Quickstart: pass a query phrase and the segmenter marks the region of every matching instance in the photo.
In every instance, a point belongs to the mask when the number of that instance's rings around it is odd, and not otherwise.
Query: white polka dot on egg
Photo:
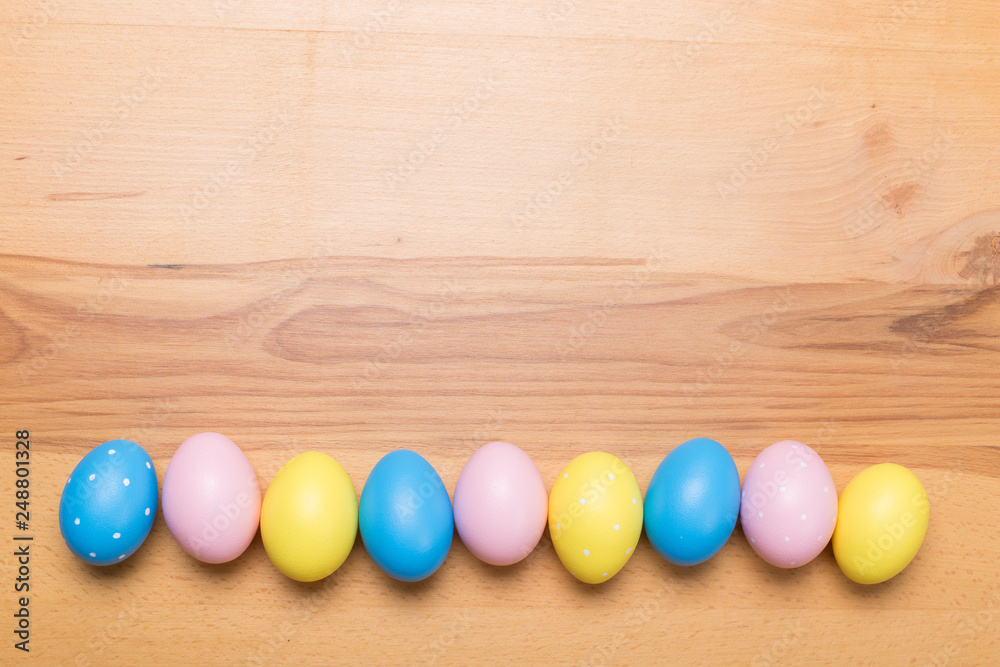
[[[96,553],[94,552],[90,552],[89,555],[92,558],[96,558]]]
[[[590,552],[588,549],[584,549],[583,552],[584,556],[590,556]]]
[[[113,539],[118,539],[121,537],[120,533],[117,532],[112,535]]]
[[[96,475],[95,474],[91,474],[88,479],[92,481],[95,480]]]
[[[145,515],[148,516],[149,516],[150,512],[150,508],[147,507],[145,510]]]
[[[130,482],[129,478],[124,478],[123,483],[126,487],[130,485]]]
[[[117,451],[113,449],[109,449],[108,454],[111,455],[115,454],[116,452]]]
[[[586,503],[586,501],[584,498],[580,498],[579,501],[580,504],[582,505]]]
[[[74,520],[74,524],[76,525],[80,525],[80,518],[75,518]]]
[[[615,524],[614,527],[615,532],[620,530],[620,524]]]

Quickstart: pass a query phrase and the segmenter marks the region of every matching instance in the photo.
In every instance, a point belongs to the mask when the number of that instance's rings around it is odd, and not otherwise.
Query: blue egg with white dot
[[[652,546],[664,558],[675,565],[692,566],[708,560],[722,548],[733,532],[740,510],[740,479],[735,461],[723,445],[709,438],[695,438],[673,449],[655,470],[645,497],[644,516],[646,533]]]
[[[61,498],[59,512],[60,530],[70,550],[83,561],[93,565],[104,566],[120,562],[134,553],[143,543],[151,529],[157,509],[158,490],[156,474],[151,458],[141,446],[129,440],[118,439],[106,442],[90,451],[78,464],[67,479]]]

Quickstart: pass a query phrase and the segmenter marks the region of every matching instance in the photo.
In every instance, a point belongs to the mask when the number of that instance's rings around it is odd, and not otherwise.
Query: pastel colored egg
[[[541,475],[531,458],[517,446],[504,442],[493,442],[478,449],[470,458],[459,475],[454,492],[454,518],[456,527],[463,542],[475,556],[492,565],[509,565],[522,560],[533,550],[539,541],[546,525],[548,498]]]
[[[165,522],[173,537],[188,554],[205,563],[224,563],[235,559],[246,550],[257,531],[262,500],[258,478],[250,462],[242,451],[232,440],[218,433],[206,432],[191,436],[182,443],[171,459],[164,476],[162,491],[162,505]]]
[[[677,565],[690,566],[706,561],[721,549],[734,530],[740,507],[740,478],[735,462],[725,447],[714,440],[706,438],[697,438],[688,441],[671,451],[657,468],[647,490],[644,507],[644,519],[646,532],[651,544],[662,557]]]
[[[799,567],[813,560],[825,547],[830,540],[837,520],[837,492],[830,472],[823,460],[814,450],[800,442],[785,440],[773,444],[760,453],[752,464],[744,479],[741,502],[740,519],[744,533],[757,554],[768,563],[781,568]]]
[[[641,534],[643,522],[643,501],[639,487],[632,473],[620,459],[608,453],[592,452],[575,457],[559,474],[549,496],[548,517],[549,531],[557,554],[566,569],[579,580],[591,584],[599,584],[612,578],[623,568],[634,552]]]
[[[325,578],[337,570],[347,558],[355,541],[358,525],[357,496],[348,474],[336,460],[324,453],[312,451],[297,455],[281,468],[265,492],[261,508],[260,523],[263,545],[268,556],[277,569],[290,578],[302,582],[311,582]]]
[[[436,572],[447,557],[454,531],[452,504],[441,478],[428,461],[414,451],[400,449],[385,455],[372,470],[363,488],[359,508],[360,533],[366,550],[378,567],[391,577],[401,581],[412,582],[424,579]]]
[[[156,515],[158,491],[156,473],[151,458],[141,446],[129,440],[118,439],[103,443],[84,456],[71,473],[63,489],[59,510],[60,529],[68,547],[78,557],[89,564],[102,566],[117,563],[129,557],[140,547],[149,533]]]
[[[926,535],[929,519],[929,502],[923,486],[917,477],[905,467],[891,463],[883,463],[867,468],[852,479],[843,490],[839,502],[839,514],[833,536],[833,551],[840,568],[853,581],[863,584],[877,584],[896,576],[914,559]]]

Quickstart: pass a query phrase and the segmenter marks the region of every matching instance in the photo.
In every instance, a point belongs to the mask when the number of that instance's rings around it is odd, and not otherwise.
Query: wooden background
[[[14,432],[32,432],[31,654],[12,649],[14,559],[3,546],[0,662],[87,665],[432,662],[959,664],[995,662],[1000,643],[998,392],[1000,381],[1000,6],[988,0],[666,1],[413,2],[409,0],[102,2],[1,1],[0,13],[0,413],[6,463],[0,466],[1,532],[12,546]],[[526,562],[504,570],[483,565],[456,540],[445,566],[423,585],[401,585],[380,574],[358,543],[344,567],[322,584],[296,585],[270,566],[258,537],[240,560],[210,567],[186,557],[158,518],[144,548],[118,567],[92,568],[71,557],[56,528],[60,485],[85,451],[113,437],[134,438],[151,452],[160,478],[180,441],[203,429],[224,432],[245,449],[265,486],[285,461],[310,448],[331,453],[346,467],[359,493],[374,462],[393,448],[413,447],[437,467],[450,491],[470,452],[494,438],[516,443],[533,456],[548,483],[573,456],[600,448],[630,464],[643,489],[666,452],[692,436],[715,437],[732,451],[742,474],[759,450],[782,438],[802,439],[825,457],[839,489],[867,465],[892,460],[915,471],[931,495],[931,527],[918,557],[900,577],[874,588],[854,585],[840,573],[829,549],[807,567],[780,572],[754,556],[739,529],[716,559],[693,569],[671,567],[643,540],[624,572],[602,587],[580,585],[563,570],[546,538]]]

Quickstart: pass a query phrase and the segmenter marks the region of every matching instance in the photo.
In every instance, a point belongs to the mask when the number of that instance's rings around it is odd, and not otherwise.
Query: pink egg
[[[207,432],[191,436],[180,445],[168,465],[162,484],[162,510],[168,529],[183,549],[196,559],[209,563],[223,563],[233,560],[243,553],[254,537],[259,523],[261,504],[261,493],[258,479],[250,462],[240,448],[228,438],[218,433]]]
[[[809,447],[797,441],[785,440],[773,444],[758,455],[746,475],[742,486],[740,516],[743,532],[758,555],[770,564],[783,568],[799,567],[813,560],[825,547],[831,538],[836,523],[838,507],[837,494],[831,474],[821,457]]]
[[[546,526],[548,498],[541,474],[529,456],[519,448],[506,442],[493,442],[482,447],[471,456],[461,472],[456,484],[453,502],[455,525],[463,542],[477,558],[494,565],[509,565],[524,559],[537,545]]]

